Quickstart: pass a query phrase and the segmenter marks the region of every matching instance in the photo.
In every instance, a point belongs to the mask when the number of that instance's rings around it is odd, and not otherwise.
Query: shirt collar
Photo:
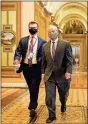
[[[57,43],[58,42],[58,38],[57,36],[56,40],[53,41],[52,39],[51,42],[53,42]]]
[[[31,36],[33,35],[30,35],[31,39],[33,36],[33,38],[38,39],[38,37],[36,33],[35,35]]]

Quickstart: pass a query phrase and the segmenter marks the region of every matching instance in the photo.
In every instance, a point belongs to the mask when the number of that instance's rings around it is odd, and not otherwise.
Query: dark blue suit
[[[23,71],[23,74],[27,83],[29,89],[30,95],[30,103],[28,108],[31,110],[32,109],[36,109],[38,104],[37,99],[38,101],[39,84],[40,86],[41,76],[41,69],[42,53],[42,47],[45,42],[46,44],[46,41],[39,37],[38,38],[37,56],[37,64],[33,64],[32,67],[29,67],[29,65],[24,63],[24,60],[27,52],[28,46],[28,44],[29,36],[22,38],[21,39],[17,48],[15,52],[14,59],[14,60],[18,59],[16,60],[20,60],[22,56],[21,65],[19,71],[16,73],[19,73]]]

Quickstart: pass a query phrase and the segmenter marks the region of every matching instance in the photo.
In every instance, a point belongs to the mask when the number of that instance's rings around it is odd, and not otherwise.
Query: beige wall
[[[48,27],[51,21],[51,16],[45,8],[43,8],[43,6],[41,2],[35,2],[35,15],[34,13],[35,17],[35,20],[38,22],[39,26],[39,33],[38,33],[40,37],[42,37],[44,39],[48,40],[49,39],[48,36]]]
[[[27,36],[29,34],[28,29],[28,24],[29,22],[34,20],[34,2],[21,2],[21,37]]]

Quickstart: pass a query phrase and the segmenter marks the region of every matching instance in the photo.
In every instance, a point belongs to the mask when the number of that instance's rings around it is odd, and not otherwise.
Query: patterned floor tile
[[[28,89],[20,89],[20,91],[16,88],[17,89],[13,88],[13,92],[11,88],[12,94],[8,95],[7,97],[3,97],[7,100],[4,100],[5,103],[6,101],[4,108],[3,105],[3,101],[2,103],[2,124],[26,124],[28,123],[30,118],[29,117],[29,112],[28,108],[29,100],[29,95],[30,97]],[[70,114],[74,115],[74,117],[77,116],[73,114],[73,112],[71,114],[70,110],[71,108],[71,111],[75,111],[76,106],[77,107],[79,107],[76,109],[81,111],[81,115],[80,115],[82,118],[82,111],[83,113],[83,118],[84,116],[84,107],[86,108],[87,102],[87,89],[70,89],[69,91],[69,95],[67,103],[68,108],[67,109],[67,115],[66,117],[70,116]],[[43,112],[45,111],[47,116],[48,112],[47,109],[44,108],[45,104],[45,90],[44,88],[40,88],[38,102],[39,100],[39,102],[38,106],[37,111],[39,110],[39,111]],[[62,117],[60,112],[60,104],[58,92],[57,91],[56,98],[56,105],[59,106],[57,109],[58,113],[57,111],[57,119],[58,117],[60,118]],[[87,119],[86,109],[85,110],[85,116]],[[41,112],[41,119],[43,119],[43,115],[44,116]],[[14,99],[9,99],[9,97],[8,96],[12,97]],[[43,106],[44,105],[42,110],[41,108],[42,104]],[[2,87],[3,93],[5,92],[5,89],[4,91]],[[16,95],[15,95],[12,93],[16,93]],[[18,94],[15,92],[18,91]],[[40,117],[39,119],[40,122]],[[1,99],[3,100],[3,98]],[[38,115],[40,116],[40,114]],[[75,108],[74,107],[75,105]],[[45,118],[46,120],[46,117]],[[80,121],[80,118],[79,119]],[[45,120],[44,121],[45,123]]]
[[[63,113],[61,113],[60,108],[60,106],[57,106],[56,109],[56,113],[57,119],[51,124],[85,124],[86,123],[85,120],[86,122],[84,111],[84,107],[82,106],[67,106],[67,112]],[[43,105],[41,105],[37,113],[38,113],[38,117],[36,121],[35,120],[35,124],[46,124],[46,120],[48,116],[47,107]]]

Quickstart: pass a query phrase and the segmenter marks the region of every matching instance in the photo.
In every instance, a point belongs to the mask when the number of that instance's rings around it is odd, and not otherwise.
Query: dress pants
[[[38,99],[39,87],[41,79],[41,69],[40,65],[36,64],[33,64],[31,67],[27,64],[23,63],[23,74],[28,86],[29,91],[30,95],[30,101],[28,109],[31,109],[29,110],[34,109],[34,111],[37,107],[38,103]]]
[[[59,97],[61,104],[65,105],[67,100],[68,94],[69,96],[69,88],[66,89],[66,90],[64,90],[59,86],[54,77],[53,74],[52,74],[50,78],[45,82],[45,87],[46,97],[45,101],[49,112],[49,117],[51,118],[56,117],[56,104],[55,106],[56,98],[56,87],[57,87],[59,95]],[[64,83],[66,83],[65,81]],[[65,86],[64,88],[65,89]]]

